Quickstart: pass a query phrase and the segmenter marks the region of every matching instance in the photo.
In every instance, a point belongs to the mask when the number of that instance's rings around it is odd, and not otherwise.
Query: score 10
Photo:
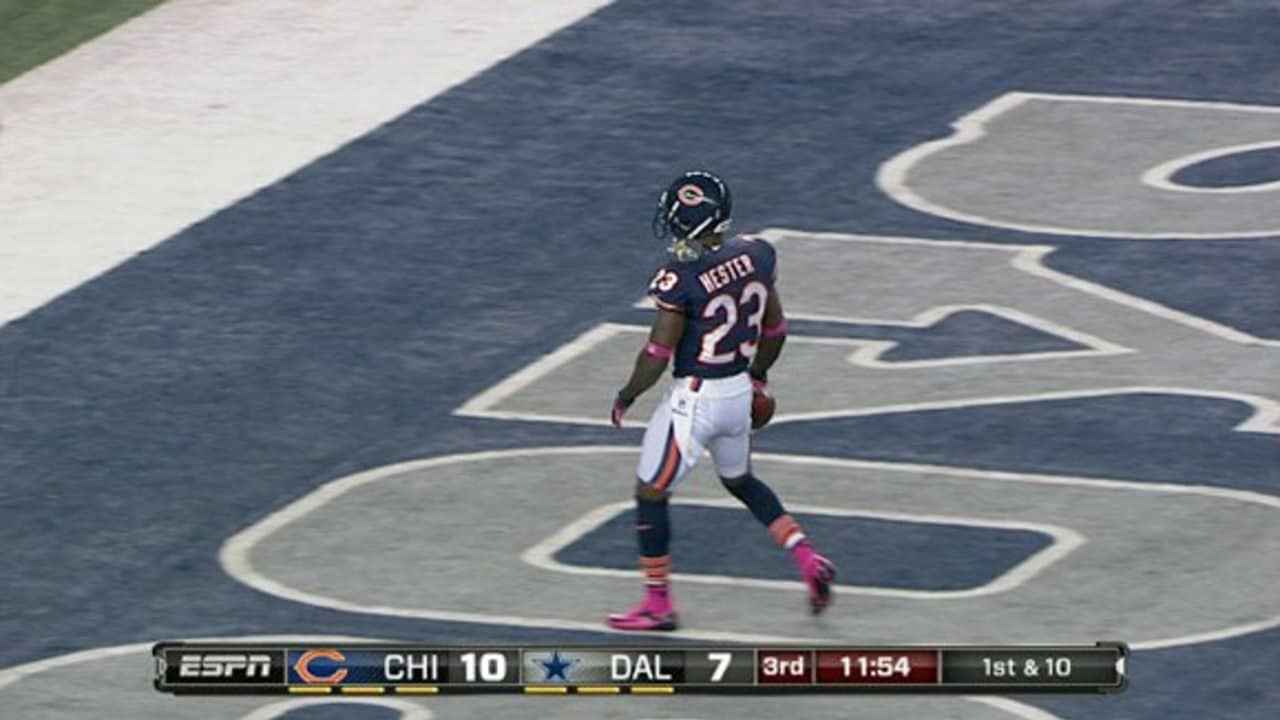
[[[937,684],[939,676],[938,657],[937,652],[925,650],[859,649],[837,649],[817,651],[816,678],[818,684]]]

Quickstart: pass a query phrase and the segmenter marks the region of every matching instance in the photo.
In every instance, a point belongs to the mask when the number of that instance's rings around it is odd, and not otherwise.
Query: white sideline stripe
[[[1215,187],[1211,186],[1191,186],[1174,181],[1171,176],[1185,168],[1207,160],[1234,154],[1264,149],[1280,147],[1280,140],[1267,141],[1220,147],[1178,157],[1152,167],[1142,174],[1140,180],[1145,184],[1165,191],[1206,194],[1232,194],[1274,191],[1280,189],[1280,180],[1252,184]]]
[[[485,624],[501,624],[554,629],[610,632],[602,625],[588,622],[494,614],[364,605],[299,590],[260,574],[248,559],[254,546],[277,531],[352,490],[401,473],[453,464],[509,458],[606,453],[635,453],[634,447],[606,445],[564,446],[545,446],[445,455],[387,465],[333,480],[230,537],[219,550],[219,563],[231,577],[259,591],[298,603],[355,613]],[[1072,476],[1006,472],[944,466],[759,453],[757,459],[794,464],[876,469],[903,473],[904,479],[919,479],[925,474],[976,478],[994,481],[1043,484],[1156,493],[1196,495],[1280,509],[1280,498],[1255,492],[1207,486],[1179,485]],[[1199,633],[1129,643],[1136,650],[1171,647],[1230,638],[1280,626],[1280,615],[1253,622]],[[821,637],[782,637],[746,633],[680,630],[673,633],[656,633],[661,636],[744,643],[765,642],[822,643],[828,640]]]
[[[1169,232],[1155,233],[1093,229],[1066,228],[1058,226],[1007,221],[962,211],[933,202],[918,194],[910,185],[909,176],[914,167],[924,158],[955,146],[970,144],[985,137],[987,123],[1030,100],[1084,102],[1101,104],[1214,109],[1276,114],[1280,112],[1280,107],[1231,103],[1110,96],[1062,95],[1014,91],[1004,94],[977,109],[959,117],[951,124],[953,131],[950,136],[920,143],[892,157],[877,169],[876,185],[893,200],[905,206],[929,214],[971,224],[1044,234],[1135,239],[1215,239],[1264,237],[1276,234],[1280,229],[1236,232]]]
[[[608,4],[608,0],[562,0],[552,3],[488,0],[452,2],[261,0],[228,4],[225,0],[172,0],[0,87],[0,219],[0,327],[216,212]]]
[[[149,652],[154,643],[146,642],[88,649],[51,657],[0,670],[0,691],[23,678],[51,670],[102,659],[141,652]],[[385,704],[376,701],[383,700],[410,702],[397,698],[351,698],[343,696],[333,696],[326,698],[300,698],[273,703],[255,709],[241,720],[269,720],[292,708],[334,702],[363,702],[367,704],[379,704],[403,711],[400,720],[429,720],[434,717],[424,704],[410,703],[415,708],[421,708],[426,715],[411,715],[406,708],[398,704]],[[985,704],[1025,720],[1063,720],[1037,708],[1011,699],[979,696],[956,696],[962,699]],[[306,642],[332,641],[347,642],[385,642],[385,639],[338,636],[249,636],[244,637],[198,638],[192,641],[261,642],[291,641]]]
[[[1085,538],[1076,531],[1056,525],[968,517],[851,509],[805,504],[788,504],[789,510],[798,513],[884,519],[904,522],[955,525],[971,527],[1030,531],[1049,536],[1051,543],[983,585],[961,590],[935,591],[912,590],[882,586],[836,585],[837,591],[844,594],[926,600],[956,600],[995,594],[1012,590],[1035,577],[1052,564],[1069,554],[1085,542]],[[620,501],[595,508],[529,548],[520,557],[527,564],[549,571],[580,575],[632,578],[635,571],[597,566],[572,565],[555,561],[554,554],[635,505],[630,501]],[[726,585],[788,591],[805,589],[801,582],[709,574],[674,573],[672,578],[685,582],[714,585]],[[725,508],[741,508],[737,499],[678,498],[675,504]]]
[[[827,232],[807,232],[782,228],[770,228],[757,233],[776,243],[783,239],[802,242],[807,237],[848,242],[922,246],[940,249],[977,249],[1002,251],[1011,254],[1011,266],[1030,275],[1048,280],[1056,284],[1134,309],[1144,313],[1186,326],[1222,339],[1241,344],[1280,347],[1280,340],[1261,338],[1228,326],[1050,268],[1044,264],[1044,258],[1057,250],[1056,246],[1001,244],[976,241],[940,240],[908,237],[867,235]]]

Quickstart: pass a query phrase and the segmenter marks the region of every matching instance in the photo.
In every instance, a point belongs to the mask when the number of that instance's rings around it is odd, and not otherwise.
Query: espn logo
[[[164,689],[225,684],[231,686],[284,684],[284,655],[282,651],[256,647],[224,647],[176,646],[172,644],[167,647],[158,647],[153,651],[157,661],[157,689]]]
[[[246,679],[260,678],[264,679],[270,677],[272,666],[272,657],[266,654],[244,654],[236,653],[220,654],[189,653],[181,655],[178,676],[183,679],[200,678],[234,678],[238,675]]]

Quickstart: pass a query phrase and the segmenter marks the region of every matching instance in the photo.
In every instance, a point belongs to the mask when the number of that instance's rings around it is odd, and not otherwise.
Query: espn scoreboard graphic
[[[549,646],[542,647],[450,646],[357,643],[322,646],[164,642],[154,646],[156,690],[177,694],[426,695],[445,693],[517,693],[554,695],[815,693],[898,692],[988,694],[1046,692],[1114,693],[1126,688],[1127,645],[1102,641],[1093,645],[1018,646],[864,647],[779,646],[767,647],[659,647]]]

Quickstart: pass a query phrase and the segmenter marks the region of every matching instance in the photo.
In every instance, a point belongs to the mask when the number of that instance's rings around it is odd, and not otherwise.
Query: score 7
[[[732,658],[732,653],[728,652],[707,652],[708,659],[716,663],[715,667],[712,672],[710,679],[712,683],[722,681],[730,665]]]

